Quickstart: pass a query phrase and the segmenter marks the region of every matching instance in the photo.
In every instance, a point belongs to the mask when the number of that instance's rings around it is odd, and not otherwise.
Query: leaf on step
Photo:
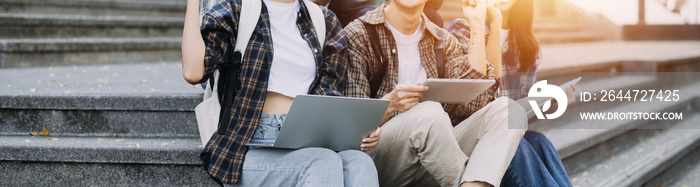
[[[102,141],[106,139],[103,138],[97,138],[98,141]]]
[[[584,172],[583,172],[582,176],[584,176],[584,177],[589,175],[590,174],[586,171]]]
[[[33,136],[38,136],[38,132],[30,132],[30,135]]]
[[[119,142],[123,142],[126,140],[124,139],[117,139],[115,141]]]
[[[136,147],[144,147],[140,144],[136,144]]]
[[[31,87],[30,92],[32,92],[32,93],[37,91],[37,89],[36,88],[32,88]]]
[[[42,135],[44,136],[48,136],[49,135],[49,131],[45,129],[42,129]]]
[[[162,143],[161,146],[169,145],[168,144],[168,143]]]
[[[60,140],[57,138],[49,137],[48,140]]]
[[[30,141],[29,139],[27,139],[23,141],[27,142],[31,142]]]

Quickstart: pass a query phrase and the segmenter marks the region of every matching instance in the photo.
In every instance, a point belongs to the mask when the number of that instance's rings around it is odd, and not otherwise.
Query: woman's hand
[[[486,10],[487,4],[486,0],[462,0],[463,6],[463,12],[464,16],[469,22],[470,26],[479,25],[484,25],[487,9]]]
[[[487,16],[490,20],[492,26],[493,25],[497,23],[499,27],[496,29],[500,29],[500,25],[501,27],[503,17],[501,12],[499,8],[500,3],[496,0],[490,0],[487,4]]]
[[[378,147],[379,139],[380,141],[381,128],[377,128],[377,130],[372,133],[367,137],[362,139],[361,148],[362,151],[367,151],[375,149]]]

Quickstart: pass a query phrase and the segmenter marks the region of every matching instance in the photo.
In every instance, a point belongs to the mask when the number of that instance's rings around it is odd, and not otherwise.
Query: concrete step
[[[685,61],[690,60],[689,64],[698,64],[700,57],[700,42],[692,41],[654,41],[632,42],[604,41],[602,42],[576,43],[565,44],[543,45],[541,47],[542,58],[540,64],[539,71],[546,72],[607,72],[611,70],[610,68],[617,66],[625,62],[643,62],[656,63],[660,65],[667,64],[671,64],[680,60]],[[607,66],[608,70],[601,70]]]
[[[565,167],[574,186],[639,186],[668,167],[687,154],[700,146],[700,130],[695,127],[700,121],[700,115],[696,114],[684,116],[684,120],[678,124],[670,124],[671,128],[666,130],[659,130],[647,129],[633,130],[599,145],[592,147],[581,153],[563,160]],[[671,122],[658,122],[662,124]]]
[[[88,15],[137,16],[163,16],[184,17],[186,6],[186,1],[182,0],[150,0],[146,1],[134,0],[4,0],[0,2],[0,12],[11,13],[28,13],[51,14],[75,14]]]
[[[601,41],[605,39],[603,35],[594,31],[577,31],[573,32],[540,32],[534,33],[539,42],[543,44],[568,43],[592,42]]]
[[[161,38],[63,38],[41,39],[10,39],[0,40],[0,68],[27,67],[67,65],[108,64],[134,62],[153,62],[176,61],[181,60],[181,54],[180,47],[181,38],[177,37],[168,38],[165,37]]]
[[[182,78],[181,62],[157,63],[56,67],[9,69],[0,69],[0,115],[3,119],[0,123],[0,135],[25,135],[47,129],[53,136],[108,136],[131,137],[199,137],[193,108],[202,100],[203,89],[199,85],[193,86],[185,82]]]
[[[17,186],[142,186],[210,186],[216,185],[202,168],[199,156],[201,149],[201,142],[193,138],[184,139],[168,138],[122,138],[100,137],[82,137],[26,136],[0,136],[0,172],[4,173],[0,178],[2,185]]]
[[[0,26],[4,28],[0,30],[0,39],[37,38],[66,38],[79,37],[83,38],[88,37],[181,37],[184,19],[180,17],[147,17],[102,15],[98,16],[84,15],[62,15],[40,14],[12,14],[0,13]]]
[[[660,186],[669,187],[682,187],[697,186],[700,182],[700,149],[696,149],[694,150],[676,163],[669,167],[660,174],[654,177],[648,181],[642,186],[646,187],[656,187]]]

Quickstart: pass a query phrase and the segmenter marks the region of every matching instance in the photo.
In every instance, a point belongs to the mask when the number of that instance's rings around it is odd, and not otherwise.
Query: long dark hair
[[[506,56],[515,57],[519,58],[520,65],[519,72],[527,72],[530,67],[535,64],[540,47],[539,43],[535,37],[532,28],[534,13],[534,5],[533,0],[516,0],[508,15],[508,24],[510,28],[510,33],[507,40],[509,46],[506,52]]]

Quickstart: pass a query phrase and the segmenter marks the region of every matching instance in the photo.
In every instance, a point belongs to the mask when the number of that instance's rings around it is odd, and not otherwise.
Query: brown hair
[[[535,37],[532,28],[534,13],[534,5],[533,0],[516,0],[508,15],[508,24],[510,28],[510,33],[507,40],[509,47],[506,52],[506,56],[515,57],[519,58],[520,65],[519,72],[527,72],[528,68],[535,63],[540,48],[539,43]]]

